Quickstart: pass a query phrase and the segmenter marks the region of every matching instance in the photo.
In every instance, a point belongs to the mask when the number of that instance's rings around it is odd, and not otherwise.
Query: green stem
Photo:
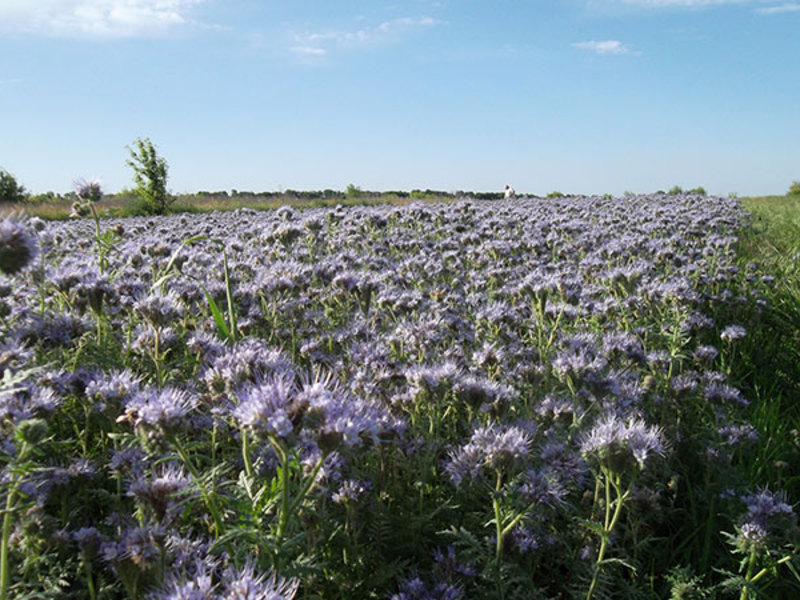
[[[163,384],[163,377],[160,356],[160,333],[159,329],[155,323],[151,323],[154,333],[154,349],[153,358],[156,370],[156,380],[159,387]]]
[[[741,591],[740,600],[746,600],[749,596],[749,584],[756,581],[753,576],[753,573],[755,569],[757,556],[757,552],[756,548],[751,548],[747,569],[744,579],[745,579],[745,584]]]
[[[600,546],[591,583],[585,600],[591,600],[598,582],[605,554],[611,534],[617,523],[621,514],[623,503],[630,493],[632,487],[632,483],[623,494],[621,486],[621,476],[613,473],[604,468],[601,468],[603,474],[605,486],[605,508],[604,523]],[[612,516],[611,509],[611,494],[612,486],[616,495],[614,512]]]
[[[19,480],[13,473],[9,482],[9,486],[5,509],[3,517],[2,532],[2,538],[0,538],[0,600],[6,600],[8,596],[8,590],[10,582],[9,553],[9,544],[11,531],[13,523],[13,511],[18,489]],[[17,461],[17,465],[24,460],[27,454],[29,446],[23,441]]]
[[[180,457],[189,470],[202,495],[204,502],[211,513],[214,523],[215,533],[215,537],[219,538],[222,533],[222,523],[218,508],[203,482],[197,469],[185,451],[177,436],[173,435],[169,439],[174,445]]]
[[[99,216],[94,205],[91,201],[89,205],[95,224],[95,241],[98,258],[98,265],[101,273],[105,271],[106,263],[104,253],[102,247],[102,241],[100,235],[100,229]]]
[[[279,482],[281,489],[281,505],[278,526],[276,533],[278,544],[282,543],[284,534],[287,526],[290,502],[289,477],[289,457],[287,449],[271,434],[268,438],[279,460],[280,465]]]
[[[503,536],[504,538],[500,499],[500,493],[502,486],[502,471],[498,469],[496,472],[496,484],[492,499],[496,529],[495,563],[498,574],[502,558],[503,542]]]
[[[89,594],[90,600],[96,600],[96,592],[93,577],[91,565],[91,561],[89,558],[84,556],[83,562],[87,580],[87,586]]]
[[[249,440],[246,428],[241,428],[242,448],[242,454],[245,468],[245,472],[248,478],[252,479],[253,475],[253,469],[251,460],[249,454]]]
[[[232,294],[231,283],[229,275],[227,256],[224,246],[223,248],[223,260],[224,276],[226,292],[226,298],[228,306],[229,330],[230,338],[231,342],[236,342],[237,332],[237,324],[236,320],[235,307],[233,303]]]
[[[16,493],[15,482],[12,481],[12,486],[9,490],[4,514],[2,530],[2,545],[0,548],[0,600],[6,600],[9,581],[9,559],[8,555],[9,545],[9,540],[12,523],[12,511]]]
[[[562,298],[562,305],[551,330],[551,332],[548,338],[547,345],[545,350],[545,354],[548,352],[554,341],[555,335],[558,330],[560,322],[565,312],[566,304]]]
[[[323,453],[322,457],[318,461],[307,478],[302,489],[291,504],[288,512],[293,513],[298,509],[313,487],[316,482],[317,476],[322,466],[328,455],[328,453]]]

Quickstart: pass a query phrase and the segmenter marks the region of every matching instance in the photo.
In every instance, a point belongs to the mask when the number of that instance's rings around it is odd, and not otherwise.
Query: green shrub
[[[128,148],[131,158],[125,163],[134,170],[134,180],[136,184],[135,193],[141,200],[146,214],[161,215],[165,214],[174,199],[167,191],[167,176],[168,168],[166,160],[158,154],[156,148],[148,138],[137,138],[134,143],[136,148]]]
[[[25,201],[28,195],[23,186],[18,183],[14,176],[4,170],[0,169],[0,202],[20,202]]]
[[[794,181],[791,185],[788,192],[788,195],[800,195],[800,181]]]
[[[359,198],[363,195],[363,191],[360,187],[353,184],[349,184],[346,189],[345,197],[349,199]]]

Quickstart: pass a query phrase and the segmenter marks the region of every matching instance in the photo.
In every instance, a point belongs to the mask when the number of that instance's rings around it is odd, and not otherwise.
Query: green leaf
[[[224,317],[217,304],[208,291],[203,287],[203,291],[215,322],[217,326],[218,333],[221,338],[222,339],[227,341],[231,339],[230,333]]]

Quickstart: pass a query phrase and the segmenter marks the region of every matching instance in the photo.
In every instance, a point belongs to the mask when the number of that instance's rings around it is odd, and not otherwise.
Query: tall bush
[[[167,180],[168,166],[165,158],[159,156],[155,147],[149,138],[136,138],[133,148],[129,147],[130,157],[125,163],[134,170],[134,180],[136,184],[135,192],[142,203],[144,211],[150,214],[165,214],[175,199],[167,191]]]
[[[28,195],[26,192],[24,187],[18,183],[14,176],[4,170],[0,169],[0,202],[20,202],[26,200]]]

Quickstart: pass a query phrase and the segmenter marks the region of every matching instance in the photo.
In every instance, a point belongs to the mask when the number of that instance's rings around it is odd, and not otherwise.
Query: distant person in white
[[[504,199],[510,199],[515,197],[516,194],[515,190],[509,185],[507,183],[504,187]]]

